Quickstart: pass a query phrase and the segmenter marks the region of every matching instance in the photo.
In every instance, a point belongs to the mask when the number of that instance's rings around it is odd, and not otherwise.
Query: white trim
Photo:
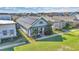
[[[31,27],[35,25],[40,19],[45,21],[48,25],[48,21],[45,20],[45,18],[41,17],[40,17],[35,21],[33,22]],[[42,18],[44,19],[42,19],[40,18]]]

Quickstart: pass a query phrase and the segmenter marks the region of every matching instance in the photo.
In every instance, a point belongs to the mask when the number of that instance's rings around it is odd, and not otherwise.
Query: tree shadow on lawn
[[[59,42],[63,42],[63,40],[67,40],[65,38],[60,35],[57,36],[44,39],[38,40],[36,41],[47,41],[45,42],[50,41],[51,42],[52,41]]]

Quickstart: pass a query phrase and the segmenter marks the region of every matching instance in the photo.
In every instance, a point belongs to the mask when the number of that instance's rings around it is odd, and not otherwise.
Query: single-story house
[[[30,16],[32,17],[28,16],[29,17],[24,16],[26,17],[21,17],[16,20],[16,21],[20,26],[21,29],[30,37],[36,38],[41,37],[46,35],[50,35],[52,30],[51,28],[51,24],[50,26],[49,23],[42,17],[36,17],[32,16],[34,17]]]
[[[6,38],[9,38],[16,37],[16,27],[15,22],[14,22],[10,20],[0,20],[0,44],[2,40],[6,39],[7,40]]]

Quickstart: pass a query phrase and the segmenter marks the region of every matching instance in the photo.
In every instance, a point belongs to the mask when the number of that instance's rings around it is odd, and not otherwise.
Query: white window
[[[12,28],[10,31],[10,35],[13,35],[14,34],[14,30]]]
[[[7,35],[7,30],[3,30],[2,33],[3,31],[3,35]]]

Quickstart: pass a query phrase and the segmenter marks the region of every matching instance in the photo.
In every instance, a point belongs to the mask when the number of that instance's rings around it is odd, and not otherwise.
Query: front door
[[[42,33],[42,27],[38,27],[38,35],[41,35]]]

